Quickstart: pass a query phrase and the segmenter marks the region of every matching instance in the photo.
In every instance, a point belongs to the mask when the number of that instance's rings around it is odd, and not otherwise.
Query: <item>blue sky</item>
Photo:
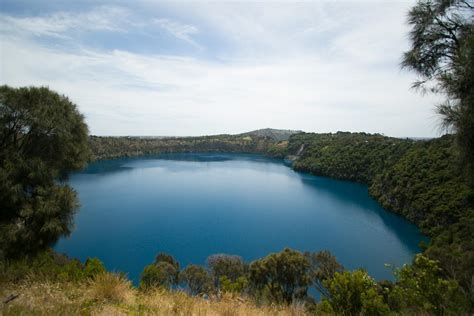
[[[161,2],[151,1],[48,1],[0,0],[0,83],[15,86],[44,85],[70,97],[84,114],[92,134],[101,135],[205,135],[223,133],[236,133],[267,127],[323,132],[348,131],[364,131],[402,137],[411,136],[425,137],[439,135],[438,120],[433,106],[440,101],[439,96],[421,95],[409,88],[415,75],[399,69],[401,55],[408,47],[406,13],[415,1],[279,1]]]

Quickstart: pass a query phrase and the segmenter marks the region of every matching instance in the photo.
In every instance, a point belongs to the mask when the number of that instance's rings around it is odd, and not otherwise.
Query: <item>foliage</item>
[[[189,288],[191,295],[198,295],[204,293],[209,294],[213,289],[213,281],[207,270],[200,266],[194,265],[192,264],[187,266],[184,270],[180,272],[180,281],[182,282]]]
[[[279,158],[283,158],[286,156],[287,152],[288,141],[280,141],[280,142],[270,145],[266,154],[273,157]]]
[[[377,291],[376,282],[363,270],[356,270],[352,272],[348,271],[336,272],[333,278],[323,281],[323,285],[327,289],[328,295],[325,299],[330,304],[331,308],[336,314],[347,315],[386,315],[389,311],[388,305],[384,303],[383,298]]]
[[[132,287],[131,283],[125,276],[121,274],[112,273],[106,272],[108,273],[102,273],[95,275],[89,283],[90,292],[92,297],[96,300],[100,302],[120,303],[125,301],[130,294],[131,296]]]
[[[178,261],[172,256],[168,254],[161,252],[155,258],[155,264],[157,264],[161,262],[165,262],[170,264],[171,265],[178,271],[179,271],[180,266]]]
[[[245,276],[241,276],[239,277],[233,282],[228,278],[226,276],[222,276],[220,279],[220,284],[221,290],[225,292],[236,293],[243,293],[247,288],[249,284],[249,282]]]
[[[225,294],[219,299],[205,299],[188,295],[180,291],[168,291],[161,289],[145,292],[124,288],[115,300],[102,299],[89,283],[79,284],[64,282],[58,283],[33,281],[29,280],[25,282],[2,284],[0,288],[0,297],[5,298],[14,292],[22,294],[7,304],[0,304],[0,314],[5,316],[16,315],[96,315],[161,315],[180,316],[189,315],[212,316],[218,315],[247,316],[262,316],[266,315],[277,316],[301,316],[312,315],[303,305],[259,304],[255,301],[232,295]]]
[[[303,255],[308,259],[310,265],[309,276],[314,287],[324,296],[330,296],[323,284],[324,281],[328,280],[333,278],[336,272],[341,272],[345,269],[343,267],[329,251],[325,250],[317,252],[311,253],[307,252]]]
[[[445,94],[447,98],[445,102],[437,107],[443,119],[443,123],[446,128],[451,128],[458,132],[457,137],[470,177],[474,176],[474,38],[474,2],[470,0],[419,0],[409,13],[408,22],[412,28],[410,35],[411,47],[404,55],[402,66],[411,70],[418,74],[420,79],[414,83],[414,87]]]
[[[334,134],[324,134],[302,133],[291,136],[288,146],[288,154],[295,155],[302,146],[305,148],[303,152],[293,164],[294,169],[300,171],[310,172],[316,175],[322,175],[334,178],[354,181],[364,183],[371,183],[375,175],[381,172],[396,161],[413,145],[414,141],[386,137],[376,134],[338,132]]]
[[[106,272],[106,270],[103,264],[99,259],[95,258],[88,258],[85,263],[84,266],[84,275],[89,278],[93,278],[95,276]]]
[[[304,148],[293,165],[295,169],[320,175],[359,181],[369,184],[369,193],[385,208],[402,215],[419,226],[423,232],[433,237],[425,252],[427,256],[438,261],[446,277],[455,279],[461,287],[462,292],[474,302],[474,289],[472,285],[472,275],[474,275],[474,191],[463,174],[459,150],[455,142],[455,136],[447,135],[437,139],[416,141],[390,138],[379,135],[372,135],[361,133],[318,134],[302,133],[290,137],[287,151],[288,155],[295,155],[300,148]]]
[[[174,266],[167,262],[162,261],[157,263],[152,264],[145,267],[140,277],[140,287],[144,289],[149,289],[154,287],[158,287],[169,288],[177,283],[176,277],[179,271],[176,270],[175,266]]]
[[[89,157],[88,132],[83,116],[78,112],[75,105],[65,97],[45,88],[11,88],[7,86],[0,86],[0,204],[2,208],[0,215],[0,257],[11,258],[34,253],[47,248],[61,237],[69,234],[72,226],[73,216],[78,206],[76,195],[72,188],[59,181],[66,179],[69,172],[82,168]]]
[[[417,143],[396,162],[377,175],[370,188],[370,193],[385,207],[402,215],[415,223],[425,232],[433,236],[450,225],[459,221],[461,217],[470,206],[474,197],[473,192],[464,180],[458,159],[459,155],[452,136],[447,135],[441,138]]]
[[[390,292],[389,296],[389,300],[393,308],[401,312],[407,312],[419,314],[430,314],[443,315],[449,312],[457,314],[462,312],[466,307],[462,297],[459,292],[458,285],[456,281],[443,278],[442,271],[438,266],[436,261],[430,259],[420,254],[415,257],[412,265],[406,265],[401,269],[396,272],[397,281],[394,287]]]
[[[439,265],[443,268],[443,273],[449,278],[456,280],[459,284],[461,289],[470,299],[474,304],[474,289],[473,285],[474,267],[474,210],[472,209],[462,217],[458,223],[452,225],[447,229],[443,231],[431,242],[430,247],[424,252],[428,257],[433,258],[439,261]]]
[[[108,159],[126,157],[149,155],[154,155],[164,153],[191,152],[226,152],[249,153],[266,153],[268,149],[275,141],[265,137],[254,136],[230,135],[216,135],[214,136],[187,137],[103,137],[91,136],[89,140],[92,151],[95,159]]]
[[[245,275],[246,270],[246,266],[242,258],[238,256],[233,255],[221,254],[216,254],[208,257],[207,260],[207,264],[210,269],[216,287],[219,287],[219,282],[221,277],[225,276],[232,282],[236,281],[240,277]]]
[[[304,298],[307,294],[307,290],[310,283],[310,279],[308,275],[309,263],[306,257],[300,252],[286,248],[282,252],[271,254],[264,258],[255,261],[250,264],[249,271],[249,281],[256,290],[263,291],[268,291],[269,298],[273,301],[291,303],[296,299]]]
[[[44,280],[55,281],[63,281],[72,282],[83,281],[91,278],[98,274],[105,272],[103,264],[97,258],[89,258],[84,265],[79,261],[75,259],[71,259],[64,255],[48,250],[30,256],[26,256],[16,259],[0,261],[0,282],[19,282],[27,279],[31,279],[40,281]]]
[[[187,286],[190,295],[208,294],[207,299],[217,298],[221,300],[237,297],[240,303],[249,300],[263,306],[284,304],[301,305],[301,313],[313,313],[355,315],[418,314],[462,314],[469,310],[469,303],[455,280],[446,277],[436,261],[422,255],[416,255],[412,265],[407,265],[396,271],[396,282],[384,281],[377,284],[364,270],[344,271],[331,254],[327,251],[303,254],[292,249],[285,249],[279,253],[274,253],[251,263],[249,269],[233,281],[224,275],[220,277],[220,291],[215,295],[211,273],[203,267],[195,265],[189,265],[179,273],[181,282]],[[78,288],[87,286],[87,295],[93,301],[87,304],[124,304],[135,297],[135,291],[125,276],[104,271],[102,263],[96,259],[88,259],[83,266],[78,260],[72,260],[63,255],[48,251],[28,259],[24,258],[13,262],[0,262],[0,290],[13,284],[25,284],[29,282],[38,282],[60,284],[74,284]],[[160,260],[144,268],[139,286],[147,291],[141,291],[141,296],[150,298],[174,292],[173,300],[176,308],[176,313],[188,311],[188,307],[181,306],[189,299],[174,285],[177,262],[173,257],[164,254],[157,256]],[[317,303],[307,296],[307,289],[315,279],[322,283],[323,300]]]
[[[287,141],[291,135],[299,133],[303,132],[302,131],[296,130],[287,130],[277,129],[265,128],[263,129],[255,130],[253,131],[240,134],[238,135],[253,137],[263,137],[271,139],[278,142]]]

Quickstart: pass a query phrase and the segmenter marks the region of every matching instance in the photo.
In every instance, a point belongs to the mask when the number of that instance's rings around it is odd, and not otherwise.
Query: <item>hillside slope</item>
[[[258,316],[269,315],[293,316],[300,315],[309,315],[302,306],[296,305],[291,306],[267,305],[257,306],[252,302],[240,297],[229,295],[225,295],[218,299],[208,299],[190,296],[183,292],[171,292],[161,289],[145,292],[140,291],[132,287],[129,282],[116,275],[108,274],[104,279],[92,281],[88,283],[78,283],[25,281],[17,284],[10,283],[4,287],[0,288],[0,297],[6,298],[13,294],[19,296],[1,307],[0,315],[123,315],[197,315],[201,316],[212,315]]]
[[[322,134],[304,133],[291,136],[286,147],[286,155],[295,155],[303,146],[304,150],[298,157],[292,166],[297,170],[319,175],[360,182],[369,185],[369,194],[373,197],[385,208],[401,215],[414,223],[425,233],[432,237],[430,244],[426,249],[426,253],[440,262],[447,276],[456,279],[470,297],[474,300],[474,192],[463,173],[454,136],[446,135],[437,139],[418,141],[407,139],[400,139],[362,133],[339,133],[333,134]]]
[[[237,135],[216,135],[212,136],[155,138],[153,137],[105,137],[91,136],[89,140],[93,155],[94,160],[106,159],[110,159],[122,157],[131,157],[147,155],[154,155],[162,153],[177,152],[228,152],[251,153],[266,153],[268,149],[274,142],[272,139],[266,137]]]
[[[265,128],[240,134],[238,135],[245,136],[251,136],[262,137],[271,139],[275,141],[284,141],[288,140],[291,136],[295,134],[302,133],[302,131],[298,130],[285,130],[279,129]]]

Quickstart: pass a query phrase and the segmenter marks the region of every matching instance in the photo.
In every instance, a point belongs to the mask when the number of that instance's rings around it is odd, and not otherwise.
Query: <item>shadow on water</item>
[[[343,180],[332,179],[327,177],[316,176],[306,173],[291,171],[298,175],[305,187],[321,192],[336,199],[357,206],[359,211],[368,216],[376,216],[380,219],[384,226],[400,239],[406,245],[410,245],[409,250],[415,253],[420,251],[419,247],[411,242],[414,232],[419,232],[414,224],[407,225],[407,220],[401,216],[383,208],[378,202],[373,199],[361,199],[361,196],[368,196],[368,189],[367,185]],[[198,153],[188,153],[165,153],[154,155],[146,155],[138,157],[122,158],[101,161],[89,164],[86,169],[81,172],[83,174],[107,174],[121,172],[130,172],[137,168],[154,168],[158,167],[170,169],[173,169],[173,165],[163,164],[163,162],[170,161],[211,163],[215,162],[238,161],[247,161],[279,165],[283,165],[291,169],[292,165],[291,161],[272,158],[257,154],[235,153],[218,153],[214,152]],[[426,236],[422,235],[422,241],[428,242],[429,238]]]
[[[416,228],[401,217],[385,210],[369,196],[365,185],[297,172],[291,169],[291,163],[255,154],[215,153],[172,153],[99,161],[91,164],[82,172],[72,177],[71,185],[79,192],[83,207],[75,219],[77,226],[70,238],[61,240],[54,248],[82,259],[92,256],[100,257],[109,268],[130,273],[131,278],[136,282],[142,269],[158,249],[174,254],[183,263],[202,263],[208,255],[217,252],[228,252],[241,255],[249,261],[286,246],[302,250],[330,249],[347,268],[365,267],[378,278],[389,278],[390,274],[382,267],[385,262],[399,265],[409,262],[418,249],[416,242],[425,239]],[[102,222],[109,223],[106,235]]]
[[[129,171],[133,169],[133,168],[125,165],[126,163],[131,161],[131,158],[121,158],[119,159],[105,160],[89,163],[86,168],[79,173],[86,174],[105,174],[123,171]]]
[[[136,162],[140,163],[139,169],[140,168],[168,167],[163,165],[163,161],[196,162],[209,162],[242,161],[246,161],[266,163],[272,163],[281,164],[281,160],[273,158],[266,157],[259,154],[231,153],[216,153],[212,152],[206,153],[188,153],[165,153],[154,155],[147,155],[136,157],[121,158],[97,161],[90,164],[82,171],[79,173],[88,174],[104,174],[118,172],[129,171],[136,168]],[[142,162],[148,162],[145,164]]]
[[[419,231],[415,224],[409,223],[404,217],[385,209],[375,200],[369,196],[367,185],[341,180],[334,179],[297,172],[300,176],[300,181],[308,187],[326,194],[338,200],[342,200],[348,203],[353,204],[358,206],[358,211],[370,216],[377,216],[381,221],[386,229],[390,231],[409,248],[412,252],[416,253],[421,251],[418,245],[414,245],[411,241],[413,240],[413,234],[418,234]],[[429,242],[429,238],[421,234],[421,241]],[[370,197],[370,199],[360,199],[364,195]]]

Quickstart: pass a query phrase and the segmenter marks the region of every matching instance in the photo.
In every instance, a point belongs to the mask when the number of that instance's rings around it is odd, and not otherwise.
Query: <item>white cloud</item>
[[[3,33],[24,33],[36,36],[46,36],[64,38],[68,38],[67,32],[73,30],[91,30],[123,31],[118,22],[125,20],[129,12],[123,8],[107,6],[102,6],[90,11],[80,13],[60,12],[44,16],[26,17],[15,17],[3,14],[0,15],[0,25],[2,25]]]
[[[1,73],[0,82],[16,86],[33,85],[46,85],[69,96],[85,114],[92,133],[104,135],[196,135],[220,133],[234,133],[264,127],[284,128],[323,132],[342,130],[377,132],[395,136],[430,136],[436,133],[436,119],[432,110],[436,97],[423,97],[408,89],[414,76],[398,71],[398,59],[406,45],[404,19],[406,4],[392,3],[387,6],[357,3],[349,5],[343,4],[251,4],[237,7],[233,4],[216,4],[176,5],[166,8],[173,13],[169,18],[154,19],[155,23],[177,38],[196,46],[195,35],[210,36],[216,45],[229,46],[219,59],[203,59],[199,57],[152,54],[141,54],[123,50],[96,51],[91,48],[65,51],[33,41],[21,34],[4,32],[1,38]],[[50,23],[51,19],[40,31],[68,37],[71,23]],[[105,29],[120,29],[123,21],[110,18],[110,24],[90,23]],[[129,25],[149,25],[148,20],[138,21],[123,9]],[[155,16],[162,16],[162,9]]]
[[[160,27],[164,29],[177,38],[195,46],[200,48],[202,47],[192,39],[192,35],[199,33],[198,28],[192,25],[183,24],[176,21],[173,21],[169,19],[161,18],[159,19],[153,19],[153,23],[157,24]]]

